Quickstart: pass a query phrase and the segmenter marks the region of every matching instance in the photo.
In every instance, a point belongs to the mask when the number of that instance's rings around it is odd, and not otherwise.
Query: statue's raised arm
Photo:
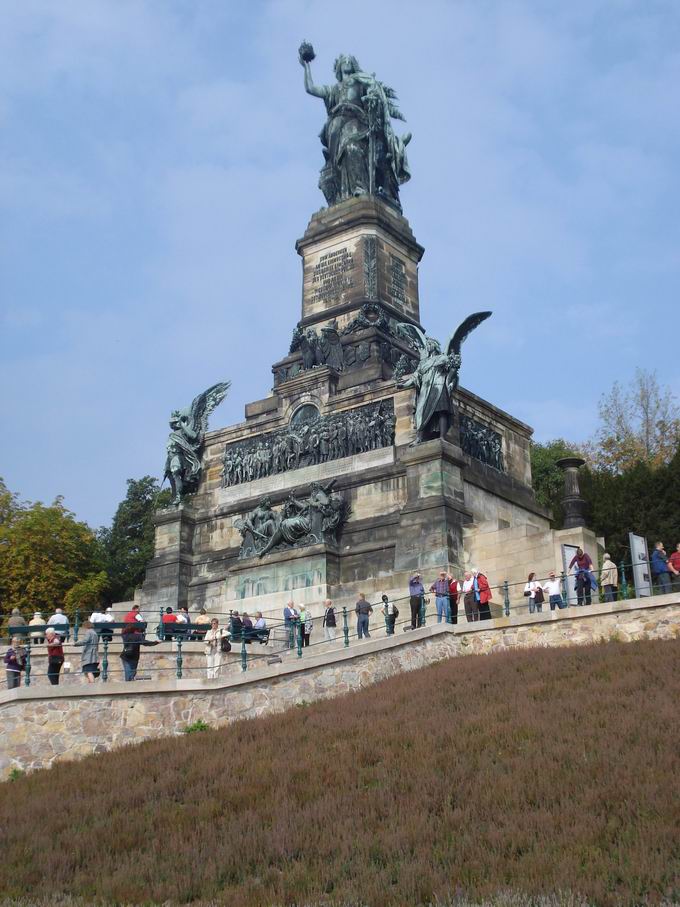
[[[200,480],[202,465],[201,459],[209,415],[225,397],[230,387],[230,382],[226,381],[214,385],[194,398],[190,407],[173,411],[169,423],[172,430],[168,438],[164,477],[169,479],[173,495],[173,505],[181,503],[183,495],[196,491]]]
[[[310,62],[316,57],[312,45],[304,41],[299,48],[299,60],[304,69],[304,82],[307,93],[323,99],[326,107],[327,119],[320,135],[325,162],[320,175],[319,185],[329,206],[352,197],[374,194],[400,209],[399,186],[410,178],[405,148],[412,137],[410,133],[398,137],[393,131],[391,119],[405,119],[397,106],[397,98],[394,90],[363,70],[353,55],[339,55],[334,64],[336,84],[329,86],[316,86],[312,79]]]
[[[303,41],[298,52],[299,56],[299,60],[304,70],[304,83],[306,92],[311,95],[324,99],[326,98],[330,90],[328,86],[317,86],[314,84],[311,72],[311,62],[315,57],[315,53],[311,44]]]

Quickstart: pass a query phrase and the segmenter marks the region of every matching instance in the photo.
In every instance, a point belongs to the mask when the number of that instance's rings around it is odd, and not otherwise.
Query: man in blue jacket
[[[409,580],[410,610],[411,608],[411,628],[414,629],[418,626],[422,626],[421,611],[421,604],[424,594],[424,587],[421,580],[421,574],[417,571]]]
[[[651,557],[651,569],[653,577],[659,586],[662,594],[671,593],[671,579],[668,564],[668,560],[662,541],[657,541]]]

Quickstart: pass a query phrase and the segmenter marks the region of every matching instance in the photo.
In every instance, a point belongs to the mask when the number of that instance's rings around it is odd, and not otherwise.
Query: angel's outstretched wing
[[[425,335],[421,329],[411,324],[401,322],[396,324],[397,335],[411,344],[419,353],[421,359],[427,355],[427,345]]]
[[[191,404],[191,413],[195,430],[200,431],[204,434],[207,430],[208,426],[208,418],[211,413],[222,401],[225,397],[230,387],[231,381],[226,381],[214,385],[196,397]]]
[[[462,344],[469,334],[484,321],[492,315],[492,311],[485,311],[472,314],[465,319],[457,329],[449,341],[447,348],[447,355],[456,354],[459,356]]]

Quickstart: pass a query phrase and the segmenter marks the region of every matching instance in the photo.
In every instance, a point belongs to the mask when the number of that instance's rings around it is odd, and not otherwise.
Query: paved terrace
[[[0,693],[0,717],[3,733],[0,748],[0,776],[5,776],[14,768],[29,770],[153,737],[178,734],[198,719],[215,726],[287,709],[297,704],[335,696],[366,687],[394,674],[422,667],[444,658],[468,654],[487,654],[516,648],[580,645],[612,639],[627,641],[651,638],[674,638],[680,636],[680,593],[531,614],[523,613],[476,623],[432,624],[386,637],[384,629],[367,641],[352,638],[346,647],[340,630],[337,641],[305,649],[300,659],[295,651],[280,653],[274,664],[263,659],[251,659],[245,672],[236,664],[219,681],[196,676],[130,683],[116,681],[92,685],[30,686]]]

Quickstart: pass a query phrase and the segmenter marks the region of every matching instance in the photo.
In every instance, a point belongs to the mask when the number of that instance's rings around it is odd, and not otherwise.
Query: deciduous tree
[[[599,424],[595,437],[585,446],[585,455],[593,467],[620,472],[630,468],[639,462],[647,463],[653,468],[669,463],[680,445],[680,408],[670,388],[660,388],[655,372],[637,369],[634,377],[626,387],[615,381],[611,390],[601,397],[598,408]]]
[[[145,570],[154,553],[154,537],[153,514],[156,509],[169,503],[172,494],[167,490],[160,492],[157,480],[149,475],[138,480],[128,479],[126,497],[119,505],[110,528],[100,530],[99,535],[105,554],[105,564],[110,582],[109,593],[112,601],[124,601],[132,598],[135,590],[143,581]]]
[[[27,610],[49,610],[56,606],[63,606],[67,590],[91,574],[99,572],[102,566],[99,546],[94,533],[85,523],[77,521],[74,514],[65,507],[59,496],[52,505],[46,506],[39,502],[12,510],[11,516],[3,526],[3,542],[0,557],[0,585],[4,592],[2,604],[3,612],[15,607]]]

